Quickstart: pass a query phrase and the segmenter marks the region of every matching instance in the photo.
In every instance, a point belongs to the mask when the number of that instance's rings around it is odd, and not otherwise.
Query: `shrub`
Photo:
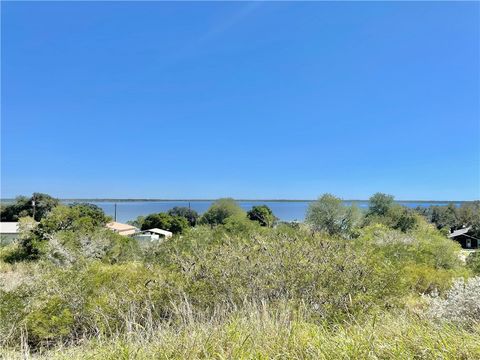
[[[183,233],[189,228],[189,224],[186,218],[178,216],[172,216],[166,213],[160,213],[156,214],[151,214],[145,217],[141,225],[141,230],[146,230],[150,229],[157,228],[165,230],[170,231],[175,234]]]
[[[39,221],[45,217],[51,211],[60,204],[59,200],[54,198],[47,194],[39,193],[35,193],[29,198],[24,196],[20,196],[16,198],[14,203],[2,207],[0,216],[2,221],[18,221],[19,218],[28,216],[33,218],[37,221]]]
[[[70,265],[78,261],[87,259],[96,260],[101,260],[108,263],[116,263],[129,261],[138,259],[140,256],[140,248],[138,243],[135,239],[117,234],[107,229],[100,228],[94,231],[86,233],[81,233],[70,231],[62,231],[50,236],[45,252],[46,258],[59,265]]]
[[[78,213],[80,217],[90,219],[93,225],[98,227],[103,226],[107,223],[112,220],[111,217],[105,215],[104,211],[101,208],[94,204],[88,203],[74,203],[69,206],[73,209],[75,209]]]
[[[455,280],[452,287],[447,292],[444,297],[441,297],[437,294],[433,294],[428,297],[429,305],[428,314],[433,318],[472,325],[480,322],[480,303],[479,299],[480,289],[480,277],[469,278],[466,282],[463,278]]]
[[[47,343],[71,342],[84,336],[101,335],[112,335],[147,326],[154,320],[165,318],[170,308],[170,301],[174,300],[175,289],[169,285],[161,271],[152,268],[148,269],[140,264],[132,263],[109,265],[96,262],[90,262],[85,264],[80,263],[69,268],[45,267],[39,278],[33,283],[26,283],[8,291],[0,288],[0,305],[2,305],[0,315],[0,339],[6,344],[19,339],[22,328],[27,330],[29,344],[34,347]]]
[[[369,202],[369,208],[367,213],[367,217],[372,216],[387,216],[388,214],[395,205],[394,200],[394,196],[382,193],[376,193],[370,197]]]
[[[233,199],[229,198],[224,198],[218,200],[213,203],[210,207],[202,216],[200,222],[203,224],[207,224],[211,226],[221,225],[226,223],[227,218],[231,217],[235,217],[245,216],[244,212]]]
[[[369,207],[365,219],[365,225],[376,224],[382,224],[394,229],[396,229],[405,232],[413,230],[418,227],[421,221],[421,218],[417,211],[405,207],[397,204],[395,204],[393,196],[380,193],[375,193],[369,200]]]
[[[74,324],[74,318],[70,306],[61,296],[51,296],[41,303],[33,310],[28,313],[25,319],[27,329],[32,342],[59,342],[64,340],[71,334]]]
[[[272,211],[268,206],[264,205],[259,205],[261,206],[253,206],[252,209],[247,212],[247,216],[250,220],[255,221],[257,221],[262,226],[269,227],[273,226],[275,222],[277,219],[274,215]]]
[[[196,225],[198,221],[199,215],[195,210],[185,207],[174,207],[168,211],[168,214],[175,217],[181,217],[185,218],[188,222],[190,226],[194,226]]]
[[[359,223],[360,219],[360,214],[357,208],[353,206],[344,206],[342,200],[330,194],[325,194],[315,202],[314,202],[309,205],[306,216],[306,222],[312,226],[314,230],[325,232],[330,235],[338,235],[346,237],[349,237]]]
[[[466,274],[459,258],[460,246],[442,235],[430,225],[424,224],[416,230],[407,234],[389,228],[384,225],[376,224],[362,229],[361,234],[354,244],[360,249],[364,247],[372,246],[377,254],[381,256],[399,271],[397,280],[405,286],[420,293],[446,289],[450,284],[452,279]]]
[[[480,251],[476,251],[469,254],[466,260],[466,264],[469,269],[476,275],[480,274]]]
[[[376,306],[384,306],[392,302],[392,296],[399,290],[394,275],[397,272],[373,252],[372,248],[356,249],[350,241],[330,239],[319,235],[311,236],[310,232],[299,230],[294,233],[272,230],[263,234],[257,232],[252,234],[222,233],[222,227],[212,231],[202,230],[203,239],[199,242],[199,234],[189,235],[181,239],[173,239],[166,244],[161,244],[158,259],[172,271],[178,272],[183,281],[182,289],[192,304],[200,309],[214,309],[219,303],[231,306],[240,306],[245,301],[259,302],[284,300],[308,304],[314,316],[320,318],[340,318],[346,314],[363,313]]]

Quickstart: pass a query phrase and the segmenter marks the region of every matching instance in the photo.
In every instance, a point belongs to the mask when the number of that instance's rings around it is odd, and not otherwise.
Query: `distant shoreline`
[[[150,198],[146,199],[130,198],[63,198],[65,199],[58,199],[63,202],[209,202],[218,200],[218,198],[214,199],[154,199]],[[234,199],[235,201],[242,202],[312,202],[317,200],[315,199]],[[395,200],[395,202],[406,203],[430,203],[434,204],[441,203],[466,203],[475,201],[477,200]],[[370,200],[346,199],[343,202],[367,202]],[[14,198],[7,198],[3,199],[0,199],[0,202],[11,202],[15,200]]]

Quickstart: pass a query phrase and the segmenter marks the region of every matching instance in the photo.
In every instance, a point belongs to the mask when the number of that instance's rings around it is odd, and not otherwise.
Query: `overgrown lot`
[[[244,358],[381,359],[469,359],[480,358],[480,300],[480,278],[475,277],[476,257],[464,264],[459,257],[460,247],[423,219],[416,218],[414,227],[408,229],[394,228],[383,221],[364,221],[348,229],[348,233],[324,231],[310,224],[281,224],[274,227],[250,220],[238,213],[215,224],[195,225],[165,242],[141,246],[134,241],[103,229],[79,216],[73,228],[46,230],[52,219],[64,216],[69,210],[54,210],[39,225],[27,226],[20,242],[0,249],[0,346],[3,358],[23,358],[27,356],[50,359]],[[36,247],[35,258],[25,256],[25,244]],[[343,212],[338,216],[351,216]]]

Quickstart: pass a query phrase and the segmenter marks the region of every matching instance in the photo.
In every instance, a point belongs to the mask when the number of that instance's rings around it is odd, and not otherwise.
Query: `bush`
[[[476,275],[480,274],[480,254],[479,250],[474,252],[470,253],[466,260],[466,264],[468,268],[472,271],[472,273]]]
[[[24,217],[33,217],[35,221],[39,221],[45,217],[51,211],[57,206],[60,205],[60,201],[47,194],[39,193],[35,193],[29,198],[24,196],[20,196],[16,198],[14,203],[2,206],[0,215],[1,221],[18,221],[19,218]]]
[[[87,218],[91,220],[92,225],[97,227],[101,227],[112,220],[112,217],[106,216],[104,212],[101,208],[96,205],[88,203],[74,203],[68,206],[73,209],[76,210],[81,218]]]
[[[255,221],[257,221],[262,226],[268,227],[272,227],[277,219],[274,215],[272,211],[268,206],[264,205],[259,205],[261,206],[253,206],[252,209],[247,212],[247,216],[250,220]]]
[[[437,294],[433,294],[427,298],[429,302],[428,314],[433,318],[472,325],[480,323],[480,303],[479,299],[480,289],[480,277],[469,278],[466,282],[463,278],[455,280],[451,289],[448,290],[444,297],[441,297]]]
[[[175,234],[179,234],[185,232],[189,228],[189,224],[186,218],[178,216],[172,216],[168,214],[164,213],[160,213],[156,214],[151,214],[145,217],[141,225],[141,230],[146,230],[150,229],[157,228],[165,230],[170,231]]]
[[[355,229],[359,225],[360,219],[360,214],[357,208],[353,206],[344,206],[343,202],[341,199],[329,194],[325,194],[315,202],[314,202],[309,205],[306,216],[306,222],[312,226],[314,230],[324,232],[330,235],[336,235],[346,237],[350,237]]]
[[[365,219],[365,225],[378,224],[382,224],[394,229],[406,232],[416,229],[419,225],[421,221],[421,217],[417,211],[405,207],[397,204],[395,204],[393,196],[380,193],[375,193],[369,200],[369,207]]]
[[[27,329],[29,345],[35,347],[47,343],[72,342],[84,336],[101,335],[110,336],[147,326],[155,319],[159,320],[165,317],[170,307],[170,301],[174,299],[174,291],[166,281],[160,270],[148,269],[141,264],[131,263],[112,265],[91,262],[86,264],[79,264],[70,268],[44,267],[43,272],[33,283],[26,283],[10,291],[0,290],[0,303],[2,310],[0,314],[0,344],[5,345],[20,338],[21,329]]]
[[[198,221],[199,215],[195,210],[185,207],[174,207],[168,211],[168,214],[175,217],[181,217],[185,218],[188,222],[190,226],[194,226],[196,225]]]
[[[202,216],[201,221],[200,219],[201,224],[206,224],[212,226],[220,225],[224,225],[229,217],[238,217],[245,216],[245,213],[232,198],[224,198],[218,200],[213,203],[210,207]]]
[[[46,254],[53,246],[49,246],[49,241],[58,239],[57,233],[69,233],[74,237],[91,237],[95,232],[104,230],[104,225],[110,219],[104,215],[102,210],[94,205],[86,204],[74,204],[70,206],[59,205],[52,209],[38,224],[34,222],[32,218],[22,218],[19,220],[20,232],[18,253],[12,255],[9,261],[30,260],[37,260]],[[111,235],[104,232],[106,239]]]
[[[399,272],[397,280],[408,288],[420,293],[442,290],[448,288],[453,278],[466,275],[465,271],[459,258],[460,246],[442,235],[430,225],[424,224],[415,231],[406,234],[379,224],[375,224],[362,229],[361,234],[355,242],[359,249],[366,247],[373,247],[376,253],[394,266]]]
[[[388,214],[395,205],[394,200],[394,196],[382,193],[376,193],[370,197],[369,202],[369,208],[367,213],[367,217],[372,216],[379,216],[377,217],[387,216]]]
[[[195,341],[191,337],[199,327],[205,332],[198,335],[205,345],[194,354],[223,354],[227,357],[256,357],[285,354],[307,358],[315,345],[314,358],[325,353],[360,359],[375,351],[375,356],[387,358],[403,354],[438,357],[461,353],[468,355],[476,354],[469,340],[468,351],[450,340],[457,334],[470,339],[477,317],[459,322],[468,326],[449,331],[449,324],[423,319],[404,319],[401,312],[411,303],[426,307],[419,294],[440,292],[438,297],[433,296],[429,309],[441,309],[433,313],[447,313],[451,302],[468,309],[459,316],[477,312],[473,299],[477,286],[473,286],[460,301],[443,302],[456,296],[451,294],[458,286],[448,290],[452,279],[469,274],[458,258],[460,246],[445,237],[431,225],[421,222],[407,233],[377,224],[361,229],[354,240],[311,231],[305,224],[280,225],[275,228],[263,227],[257,222],[248,220],[243,211],[225,218],[221,224],[196,226],[184,234],[149,247],[141,264],[137,241],[101,228],[85,231],[74,230],[76,218],[66,224],[65,230],[47,233],[39,261],[10,264],[0,263],[0,347],[22,346],[21,339],[38,352],[55,345],[70,346],[94,338],[100,341],[110,341],[115,338],[130,341],[139,334],[143,335],[134,351],[141,351],[156,338],[160,343],[167,332],[176,341],[180,336],[182,344],[169,343],[170,354],[191,354]],[[127,356],[137,356],[121,343],[120,350],[101,354],[114,359],[125,349]],[[60,209],[50,213],[60,219],[70,219],[71,210]],[[210,344],[212,331],[221,343]],[[273,347],[264,352],[258,342]],[[449,341],[443,344],[436,331]],[[10,255],[10,246],[0,256]],[[380,322],[384,320],[388,322],[388,328]]]
[[[46,246],[45,257],[54,263],[60,265],[71,265],[82,260],[101,260],[108,263],[116,263],[130,261],[139,259],[141,253],[139,245],[135,239],[117,234],[107,229],[100,228],[94,231],[86,233],[81,233],[69,231],[65,231],[59,232],[51,236]]]
[[[166,244],[159,245],[163,249],[156,255],[160,262],[179,274],[183,281],[182,290],[194,306],[204,310],[213,309],[220,304],[233,307],[240,306],[245,301],[257,302],[264,301],[289,301],[308,304],[314,316],[320,318],[340,318],[348,314],[363,313],[376,306],[385,306],[393,302],[392,297],[399,290],[394,275],[397,272],[373,252],[371,247],[358,250],[347,240],[335,240],[317,235],[312,237],[309,231],[298,231],[294,233],[272,230],[263,234],[258,233],[243,235],[223,233],[221,227],[211,231],[202,230],[202,241],[199,242],[199,233],[192,233],[181,239],[173,239]]]

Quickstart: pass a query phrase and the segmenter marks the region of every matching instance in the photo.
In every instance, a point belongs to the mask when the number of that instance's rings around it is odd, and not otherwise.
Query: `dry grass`
[[[31,354],[26,346],[19,350],[3,354],[4,359],[100,359],[104,360],[133,359],[312,359],[480,359],[479,327],[468,330],[446,324],[437,324],[427,320],[401,313],[395,315],[385,314],[361,324],[353,322],[330,326],[311,323],[302,318],[301,314],[292,312],[283,306],[272,309],[265,304],[258,306],[249,306],[230,315],[220,314],[208,319],[193,315],[186,305],[180,310],[183,314],[183,323],[175,325],[164,323],[153,327],[107,339],[98,338],[80,341],[77,346],[60,346],[53,349],[41,349],[37,354]]]

